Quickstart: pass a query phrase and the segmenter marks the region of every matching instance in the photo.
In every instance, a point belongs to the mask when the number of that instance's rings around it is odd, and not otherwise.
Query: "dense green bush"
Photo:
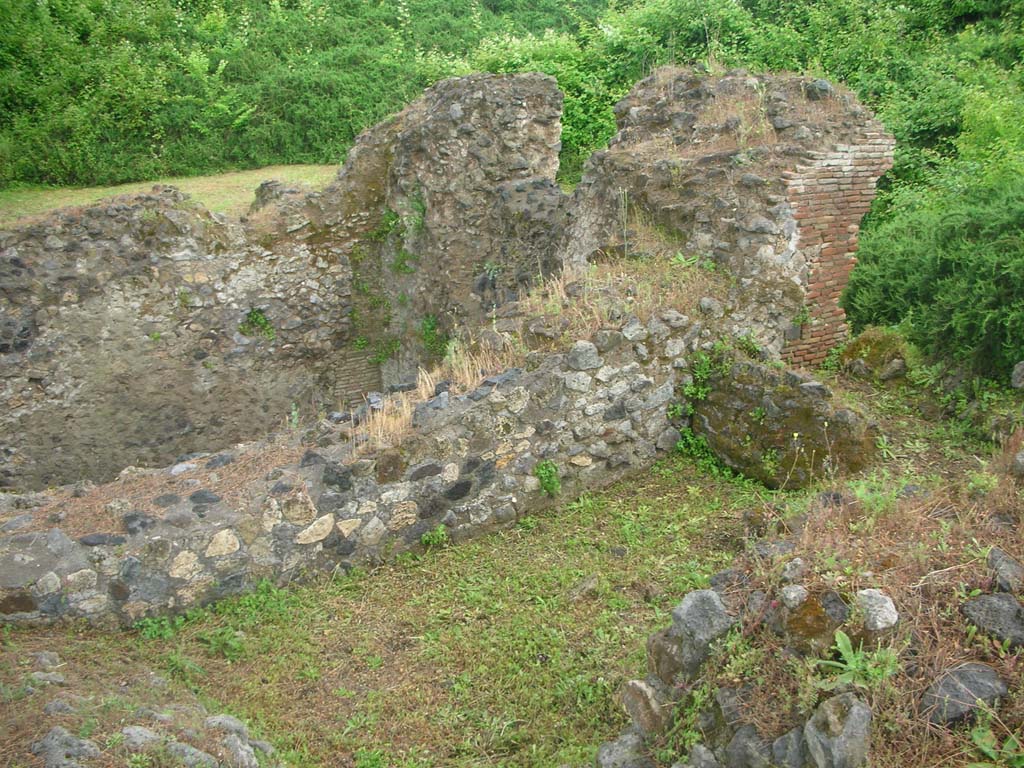
[[[976,86],[965,92],[960,122],[963,128],[952,143],[955,155],[937,167],[926,184],[903,184],[891,193],[887,214],[864,233],[859,250],[860,263],[853,274],[844,301],[852,319],[859,326],[871,323],[902,324],[913,341],[932,354],[967,361],[979,374],[1003,376],[1024,356],[1024,123],[1019,119],[1023,99],[1020,84],[1004,80],[984,87]]]
[[[597,0],[525,2],[521,0],[270,0],[7,0],[0,5],[0,187],[15,182],[66,184],[103,184],[277,163],[340,162],[359,131],[398,109],[436,79],[465,70],[465,62],[452,54],[471,50],[487,36],[559,29],[568,34],[595,17],[604,3]]]

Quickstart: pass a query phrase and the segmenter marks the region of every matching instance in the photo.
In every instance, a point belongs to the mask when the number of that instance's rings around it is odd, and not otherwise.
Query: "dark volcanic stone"
[[[944,673],[924,692],[920,704],[921,712],[927,715],[933,724],[947,724],[965,719],[978,709],[977,699],[991,705],[998,699],[1006,696],[1008,690],[1006,685],[997,673],[990,666],[980,663],[966,663]]]
[[[987,563],[990,569],[994,572],[998,589],[1005,592],[1020,592],[1024,581],[1024,566],[1014,558],[998,547],[992,547],[988,556]]]
[[[124,536],[101,533],[93,533],[79,538],[78,542],[85,546],[94,546],[117,545],[125,543],[126,539]]]
[[[342,492],[351,490],[353,486],[351,469],[337,463],[327,464],[324,470],[323,477],[324,484],[338,492]]]
[[[472,488],[472,481],[467,479],[458,481],[444,492],[445,497],[452,501],[458,500],[468,495]]]
[[[409,476],[409,481],[417,481],[429,477],[435,476],[441,474],[442,468],[438,463],[429,463],[420,466],[413,469]]]
[[[211,458],[206,462],[205,467],[209,469],[216,469],[228,465],[234,461],[234,457],[229,454],[220,454]]]
[[[193,504],[214,504],[220,501],[220,497],[216,494],[208,490],[202,489],[190,494],[189,499]]]
[[[996,638],[1002,642],[1009,641],[1010,649],[1024,645],[1024,609],[1015,597],[1007,593],[989,595],[984,595],[970,599],[962,607],[963,614],[983,632]]]
[[[157,507],[164,508],[175,505],[181,501],[180,495],[172,494],[164,494],[154,498],[153,502]]]
[[[305,467],[313,466],[321,464],[326,464],[326,459],[321,455],[313,451],[307,451],[303,456],[300,462],[300,466],[304,468]]]
[[[131,535],[135,535],[152,526],[155,522],[154,518],[139,511],[134,511],[128,513],[122,517],[122,525],[125,531]]]

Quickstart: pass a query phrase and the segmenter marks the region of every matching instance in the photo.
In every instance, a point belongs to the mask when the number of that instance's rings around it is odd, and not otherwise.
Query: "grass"
[[[112,196],[149,191],[155,183],[175,186],[215,212],[237,217],[245,213],[252,201],[255,189],[264,180],[277,179],[287,183],[303,183],[318,189],[326,185],[337,172],[337,165],[282,165],[206,176],[169,178],[108,187],[64,188],[21,186],[0,190],[0,227],[10,226],[22,218],[37,216],[59,208],[87,205]]]
[[[0,681],[12,687],[22,671],[14,661],[33,650],[57,647],[69,663],[64,671],[76,689],[140,676],[148,666],[169,678],[179,697],[193,692],[213,710],[227,710],[247,718],[295,766],[359,766],[358,757],[379,752],[386,766],[547,766],[591,760],[598,741],[625,725],[613,695],[620,684],[643,669],[644,638],[668,620],[668,612],[683,592],[703,584],[740,547],[741,511],[758,502],[749,485],[735,484],[714,488],[679,457],[661,462],[645,477],[523,521],[506,533],[405,558],[368,576],[357,574],[284,591],[269,587],[193,615],[182,626],[152,621],[142,634],[109,635],[80,628],[66,634],[35,630],[12,630]],[[0,751],[38,736],[48,726],[38,713],[46,697],[34,696],[0,717]],[[100,743],[123,726],[123,713],[91,712],[71,719],[71,731],[94,716],[93,735]]]

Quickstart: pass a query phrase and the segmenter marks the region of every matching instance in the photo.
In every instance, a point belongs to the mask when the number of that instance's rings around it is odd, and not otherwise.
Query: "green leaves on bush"
[[[954,168],[942,185],[923,190],[907,190],[898,194],[891,210],[891,218],[865,234],[844,303],[855,325],[902,323],[910,340],[929,353],[970,363],[976,372],[992,376],[1006,375],[1017,361],[1024,359],[1024,175],[1014,172],[971,177]]]

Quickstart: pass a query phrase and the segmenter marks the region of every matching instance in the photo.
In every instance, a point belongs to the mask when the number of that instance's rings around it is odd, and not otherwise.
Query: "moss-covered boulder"
[[[856,471],[870,462],[875,450],[876,428],[855,411],[834,405],[832,392],[824,385],[795,371],[780,371],[752,361],[736,360],[731,363],[716,365],[708,378],[706,394],[694,403],[693,432],[704,437],[713,453],[725,464],[746,476],[759,480],[771,488],[797,488],[806,486],[814,479],[842,471]]]

